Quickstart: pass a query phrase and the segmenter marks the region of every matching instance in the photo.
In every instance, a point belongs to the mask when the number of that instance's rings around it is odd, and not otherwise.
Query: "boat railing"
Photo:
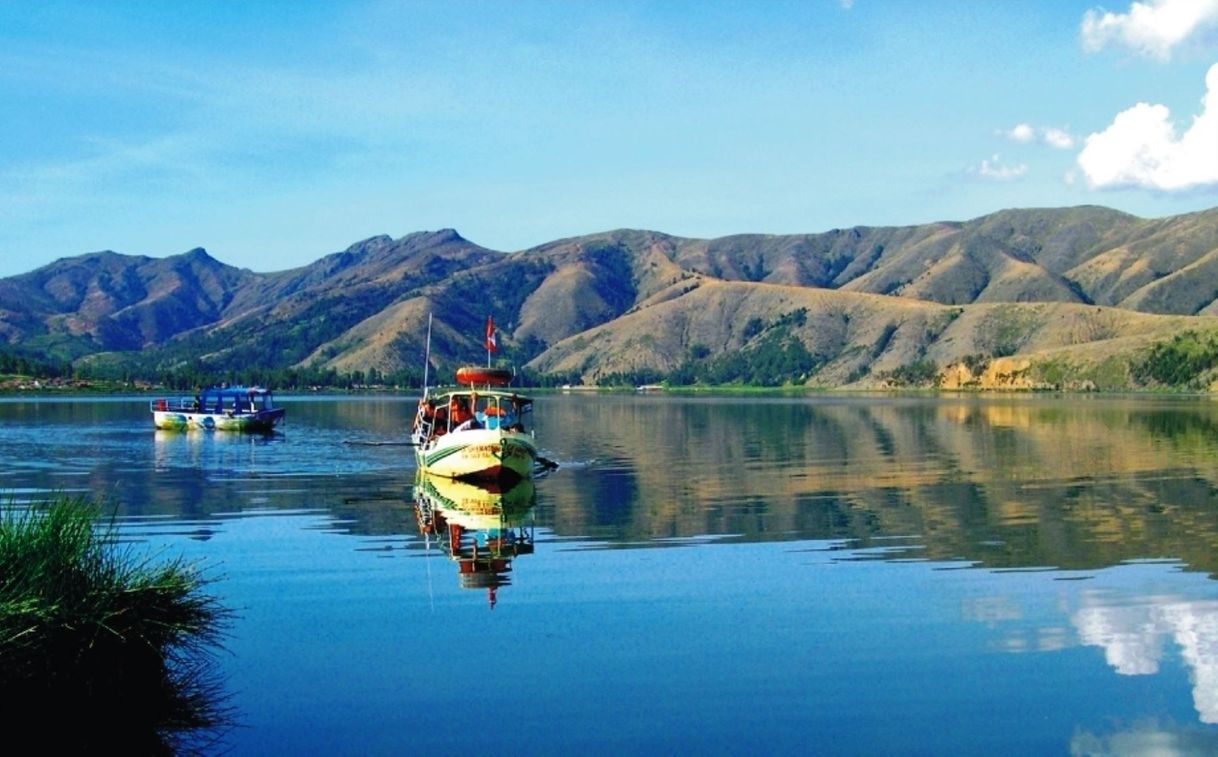
[[[421,402],[417,411],[414,432],[414,443],[421,444],[432,438],[435,418],[427,412],[423,403]]]
[[[155,412],[178,412],[220,414],[239,414],[256,413],[270,410],[269,402],[264,398],[250,398],[240,397],[230,400],[205,397],[201,399],[197,397],[163,398],[154,399],[150,403],[150,409]]]
[[[198,409],[197,401],[189,398],[158,398],[150,402],[150,408],[153,411],[166,412],[196,412]]]

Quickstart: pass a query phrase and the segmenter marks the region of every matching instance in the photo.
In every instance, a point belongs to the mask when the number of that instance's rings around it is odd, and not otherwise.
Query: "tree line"
[[[73,366],[70,362],[42,359],[6,350],[0,350],[0,374],[22,376],[34,378],[72,378],[74,374]]]

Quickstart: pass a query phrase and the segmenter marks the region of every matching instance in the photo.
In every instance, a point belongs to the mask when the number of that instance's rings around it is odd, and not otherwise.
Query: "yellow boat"
[[[465,367],[458,370],[456,376],[461,388],[434,392],[426,391],[420,400],[411,434],[418,470],[434,476],[486,480],[530,478],[538,465],[538,452],[533,431],[527,425],[531,417],[533,399],[504,389],[512,377],[511,372],[498,369]]]

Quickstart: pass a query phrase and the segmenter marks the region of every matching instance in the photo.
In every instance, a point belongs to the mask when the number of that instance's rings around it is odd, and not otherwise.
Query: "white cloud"
[[[1022,143],[1027,143],[1035,140],[1035,130],[1030,124],[1024,123],[1019,123],[1005,134],[1011,140]]]
[[[1080,31],[1084,49],[1090,52],[1101,50],[1110,43],[1122,44],[1138,53],[1163,60],[1169,59],[1173,49],[1199,30],[1218,22],[1218,0],[1149,0],[1132,3],[1128,12],[1123,14],[1094,9],[1085,12]]]
[[[1074,139],[1067,131],[1051,127],[1042,128],[1041,136],[1045,144],[1056,149],[1071,149],[1075,144]]]
[[[1202,101],[1202,111],[1183,134],[1178,135],[1166,106],[1140,103],[1118,114],[1106,130],[1088,136],[1076,161],[1092,188],[1140,187],[1171,192],[1218,185],[1218,63],[1209,69],[1206,78],[1207,93]]]
[[[1036,127],[1027,123],[1020,123],[1010,129],[999,132],[1002,136],[1017,143],[1026,144],[1038,141],[1043,144],[1056,149],[1071,149],[1074,145],[1074,139],[1066,130],[1054,127]]]
[[[982,160],[978,166],[971,167],[966,171],[970,175],[984,179],[996,181],[1007,181],[1016,179],[1024,175],[1027,171],[1027,164],[1004,165],[998,154],[994,154],[991,158]]]

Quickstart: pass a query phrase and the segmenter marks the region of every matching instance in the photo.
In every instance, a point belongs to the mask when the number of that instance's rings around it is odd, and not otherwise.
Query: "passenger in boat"
[[[506,413],[501,422],[506,430],[514,432],[524,432],[524,427],[522,413],[522,405],[519,399],[516,395],[512,395],[510,402],[510,411]]]
[[[468,400],[463,397],[453,397],[450,401],[449,412],[454,431],[465,430],[480,427],[470,408]]]
[[[480,425],[486,428],[495,428],[496,420],[494,410],[490,408],[474,411],[474,417]]]
[[[434,400],[428,400],[428,407],[434,418],[432,425],[432,437],[439,436],[447,432],[449,410],[447,406],[442,406],[436,407]]]
[[[416,425],[431,437],[435,435],[436,417],[436,409],[434,399],[427,399],[420,399],[418,406],[418,415]]]
[[[450,422],[454,425],[459,425],[467,420],[471,417],[467,402],[464,398],[453,396],[449,402],[449,412]]]

